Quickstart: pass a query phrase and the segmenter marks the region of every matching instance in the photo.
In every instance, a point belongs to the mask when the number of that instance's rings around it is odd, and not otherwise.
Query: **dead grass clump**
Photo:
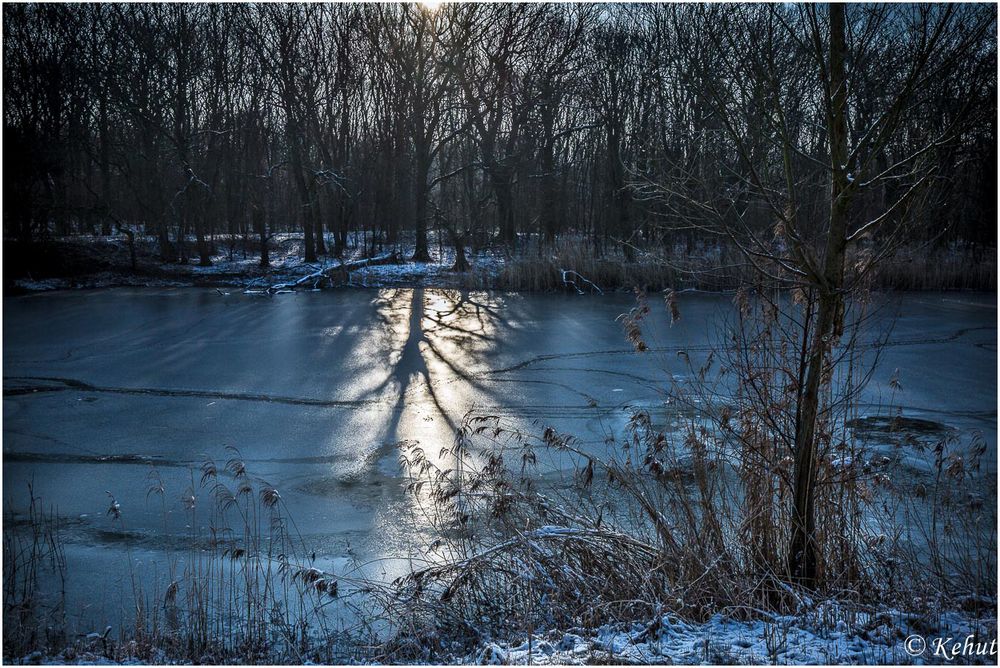
[[[904,248],[888,259],[875,278],[875,288],[907,291],[940,290],[968,290],[995,291],[997,286],[996,248],[974,249],[910,249]]]
[[[188,549],[181,559],[170,558],[166,584],[131,570],[134,622],[131,628],[122,628],[107,644],[106,656],[120,661],[139,660],[161,662],[168,659],[201,663],[299,663],[331,660],[329,640],[335,636],[323,609],[340,596],[340,579],[318,567],[294,525],[278,489],[252,476],[238,451],[230,447],[231,457],[222,465],[207,460],[198,471],[192,470],[189,484],[178,499],[186,516]],[[150,472],[147,499],[161,501],[165,522],[169,506],[167,486],[155,470]],[[109,510],[110,521],[125,535],[128,518],[112,495]]]
[[[681,245],[672,248],[638,249],[627,258],[621,249],[597,252],[592,242],[582,237],[561,237],[552,247],[539,248],[538,253],[524,252],[508,260],[495,279],[493,287],[500,290],[550,291],[570,289],[565,272],[574,272],[602,290],[630,289],[636,285],[655,290],[677,287],[716,290],[730,288],[751,275],[745,260],[721,246],[700,245],[696,248],[688,248]],[[591,291],[592,287],[584,284],[583,291]]]
[[[3,537],[3,653],[5,659],[19,657],[34,651],[46,653],[61,649],[66,642],[65,587],[67,572],[64,548],[61,537],[59,518],[54,509],[44,509],[41,500],[34,495],[33,486],[29,482],[29,505],[24,515],[17,515],[8,510],[5,514]]]
[[[996,573],[994,488],[979,497],[968,493],[985,448],[931,444],[923,452],[934,460],[932,476],[918,478],[908,457],[886,453],[903,439],[868,444],[854,434],[860,394],[877,360],[878,346],[857,343],[870,315],[866,298],[855,300],[824,378],[815,475],[817,583],[803,588],[788,570],[792,501],[792,466],[801,355],[795,334],[816,307],[809,294],[738,292],[734,320],[721,328],[717,350],[695,360],[685,353],[672,362],[682,366],[661,410],[632,412],[623,433],[599,447],[549,429],[529,433],[498,416],[467,416],[453,446],[432,454],[412,446],[402,459],[411,476],[411,491],[438,534],[431,565],[417,567],[380,601],[395,634],[386,654],[433,662],[445,649],[443,638],[469,646],[498,637],[532,636],[536,629],[589,629],[623,620],[660,619],[666,613],[700,623],[715,614],[771,620],[777,616],[814,614],[821,601],[836,600],[837,609],[876,612],[889,608],[916,611],[995,606]],[[624,318],[627,337],[638,352],[660,349],[647,343],[641,325],[649,307],[640,293],[639,305]],[[665,304],[675,320],[681,312],[674,298]],[[920,478],[919,494],[907,482]]]
[[[505,290],[536,291],[557,291],[571,289],[565,278],[565,272],[574,272],[606,291],[643,287],[648,290],[680,289],[729,290],[752,284],[755,279],[753,268],[738,251],[725,245],[694,242],[650,246],[646,248],[633,247],[628,255],[616,245],[598,251],[592,241],[582,236],[563,236],[550,245],[524,249],[507,260],[496,276],[483,276],[477,282],[477,286]],[[879,290],[996,290],[996,249],[938,248],[902,249],[883,263],[873,281],[872,287]]]

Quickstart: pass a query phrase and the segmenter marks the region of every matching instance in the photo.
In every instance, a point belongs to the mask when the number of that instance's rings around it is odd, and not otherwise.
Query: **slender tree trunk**
[[[557,191],[555,167],[551,143],[547,142],[541,154],[540,166],[542,170],[542,182],[541,193],[542,199],[541,208],[542,230],[545,240],[550,244],[554,243],[557,233],[558,221],[556,195]]]
[[[332,254],[336,257],[342,257],[346,244],[346,225],[345,212],[340,193],[331,191],[328,195],[329,210],[333,218],[330,228],[333,238],[333,245]]]
[[[137,262],[135,246],[134,234],[133,230],[123,226],[119,226],[119,229],[126,235],[127,239],[130,258],[130,266],[132,271],[135,272],[137,268]]]
[[[415,216],[415,225],[416,239],[413,260],[421,262],[430,262],[430,258],[428,244],[427,205],[429,193],[428,184],[431,162],[428,147],[421,146],[417,149],[415,182],[414,186],[416,191]]]
[[[161,261],[166,262],[174,262],[176,259],[176,251],[169,239],[166,221],[161,218],[156,223],[157,234],[158,238]]]
[[[506,170],[495,170],[491,175],[491,180],[496,198],[498,221],[501,238],[507,244],[514,244],[516,240],[513,211],[513,199],[511,182]]]
[[[261,206],[254,206],[253,212],[254,225],[259,235],[260,249],[260,267],[265,268],[270,266],[269,257],[268,241],[266,230],[266,223],[264,213]]]
[[[621,144],[620,135],[614,125],[609,123],[607,159],[610,173],[610,182],[612,190],[611,199],[613,206],[612,219],[608,222],[614,225],[616,232],[623,244],[622,248],[627,261],[635,261],[635,252],[630,240],[631,234],[630,203],[621,156]]]
[[[820,296],[817,321],[809,351],[805,385],[800,401],[800,408],[796,430],[794,470],[794,506],[792,518],[792,532],[789,548],[789,572],[793,579],[806,586],[814,586],[817,575],[818,560],[815,532],[816,427],[819,408],[819,391],[829,347],[826,334],[831,330],[836,311],[835,296],[825,293]]]
[[[341,215],[341,221],[338,230],[336,239],[337,239],[338,256],[342,255],[347,246],[348,238],[348,219],[346,213],[346,209],[342,203],[340,207]]]
[[[431,260],[429,253],[427,227],[427,207],[426,198],[422,193],[417,196],[415,207],[415,221],[416,237],[415,250],[412,259],[418,262],[430,262]]]
[[[201,211],[196,212],[195,226],[195,230],[197,245],[199,256],[199,264],[204,267],[211,266],[211,255],[208,243],[206,241],[203,216]]]
[[[294,123],[290,123],[288,127],[288,138],[291,146],[292,170],[300,199],[301,207],[302,227],[304,234],[304,262],[316,262],[317,258],[314,236],[313,210],[310,204],[310,195],[304,172],[301,149],[299,145],[299,138]]]
[[[449,226],[448,230],[455,252],[455,262],[451,271],[460,272],[467,272],[470,268],[465,252],[465,248],[466,234],[458,232]]]
[[[541,181],[540,232],[544,237],[545,241],[550,244],[554,243],[557,232],[556,173],[554,150],[554,131],[556,104],[552,102],[553,94],[550,84],[546,83],[543,89],[543,97],[548,101],[541,105],[540,113],[543,136],[539,153],[539,165],[541,172]]]
[[[176,236],[176,244],[178,251],[178,259],[180,263],[187,263],[188,257],[186,239],[188,232],[188,226],[186,218],[182,218],[178,223],[178,226]]]
[[[849,199],[850,195],[846,164],[848,152],[845,58],[847,49],[845,35],[845,9],[843,4],[830,4],[830,59],[831,111],[828,119],[832,173],[830,224],[826,247],[822,281],[820,286],[817,320],[810,348],[804,391],[801,398],[795,443],[794,504],[788,559],[790,575],[801,584],[811,587],[817,583],[819,562],[815,532],[815,493],[817,450],[816,426],[819,416],[820,390],[832,346],[842,333],[844,264],[846,247]]]
[[[304,233],[304,262],[317,262],[317,257],[313,232],[314,230],[311,212],[308,201],[307,194],[301,207],[302,225]]]
[[[111,190],[110,177],[109,124],[107,108],[107,101],[105,96],[101,96],[99,103],[99,135],[100,149],[99,147],[102,207],[104,214],[102,221],[102,234],[108,236],[111,232],[110,204]]]
[[[324,228],[319,193],[315,192],[312,200],[313,214],[313,218],[315,225],[315,242],[317,254],[324,255],[327,253],[324,235]]]

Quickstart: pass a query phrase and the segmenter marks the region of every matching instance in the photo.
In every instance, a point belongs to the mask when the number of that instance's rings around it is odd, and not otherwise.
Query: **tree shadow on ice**
[[[480,402],[496,392],[475,378],[487,354],[494,349],[506,324],[499,311],[502,301],[500,297],[470,294],[466,291],[451,291],[415,289],[394,291],[385,295],[380,304],[391,340],[390,346],[399,350],[385,379],[368,393],[368,397],[389,395],[394,397],[389,417],[382,430],[383,439],[394,442],[432,438],[446,439],[441,445],[450,443],[463,417],[456,412],[471,404],[469,389]],[[439,421],[445,425],[445,433],[439,428],[427,428],[427,424]]]

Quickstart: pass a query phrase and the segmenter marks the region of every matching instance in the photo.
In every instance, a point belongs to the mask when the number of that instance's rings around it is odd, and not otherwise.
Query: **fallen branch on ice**
[[[397,252],[379,256],[328,266],[289,282],[275,284],[261,290],[245,290],[245,294],[263,294],[272,295],[291,291],[304,286],[309,286],[313,289],[319,289],[324,281],[328,281],[339,275],[346,279],[348,273],[363,267],[390,264],[399,264],[401,260]]]
[[[575,271],[561,269],[562,280],[564,285],[571,286],[576,290],[578,294],[585,294],[576,281],[569,278],[570,276],[574,276],[581,281],[591,286],[592,290],[596,290],[599,294],[603,295],[603,290],[598,286]]]

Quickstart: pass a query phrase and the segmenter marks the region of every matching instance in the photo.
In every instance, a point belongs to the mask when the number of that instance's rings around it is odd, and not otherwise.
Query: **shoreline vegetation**
[[[261,267],[256,241],[220,236],[213,241],[212,265],[201,267],[196,256],[179,262],[162,262],[158,256],[158,239],[152,236],[103,236],[75,235],[23,244],[13,240],[4,241],[4,295],[39,291],[131,286],[243,288],[252,291],[293,281],[323,269],[327,275],[317,287],[410,287],[484,289],[511,291],[596,293],[630,291],[639,286],[648,290],[687,289],[730,292],[753,280],[753,270],[736,249],[696,242],[677,242],[672,248],[634,249],[628,258],[621,252],[596,253],[593,240],[572,236],[547,245],[527,236],[516,252],[504,246],[467,249],[465,257],[469,267],[456,272],[455,249],[431,232],[430,262],[412,262],[413,242],[374,247],[358,236],[339,258],[326,256],[311,264],[301,261],[301,234],[276,235],[270,242],[269,267]],[[902,247],[880,267],[871,288],[886,291],[997,291],[996,247],[951,244],[947,246]],[[359,264],[370,258],[384,258],[376,265],[347,272],[338,270],[345,264]]]
[[[33,494],[26,512],[4,517],[4,661],[25,664],[438,664],[822,664],[894,664],[915,662],[903,642],[908,636],[968,638],[975,651],[958,656],[923,654],[925,663],[989,663],[995,660],[996,574],[992,510],[973,502],[967,490],[990,482],[978,473],[983,444],[920,438],[928,470],[906,483],[922,467],[878,456],[880,448],[855,440],[862,431],[842,428],[851,454],[823,461],[822,473],[844,486],[820,500],[831,515],[822,535],[826,582],[812,590],[788,582],[765,566],[769,535],[783,511],[760,488],[781,480],[752,453],[734,451],[720,440],[728,426],[692,414],[666,432],[641,411],[634,414],[618,444],[622,455],[593,456],[566,434],[524,432],[497,416],[467,416],[443,459],[465,463],[446,470],[431,462],[417,443],[399,447],[408,493],[441,536],[406,574],[390,582],[357,563],[324,571],[278,490],[257,477],[233,447],[192,470],[190,485],[179,496],[151,469],[147,501],[168,511],[179,502],[190,521],[189,551],[174,563],[166,580],[149,579],[127,561],[126,617],[117,625],[82,633],[68,625],[64,582],[74,576],[62,544],[66,521]],[[537,458],[543,455],[563,457],[570,467],[563,488],[543,491],[532,482]],[[137,499],[118,499],[109,491],[106,522],[126,543],[130,540],[128,509]]]

